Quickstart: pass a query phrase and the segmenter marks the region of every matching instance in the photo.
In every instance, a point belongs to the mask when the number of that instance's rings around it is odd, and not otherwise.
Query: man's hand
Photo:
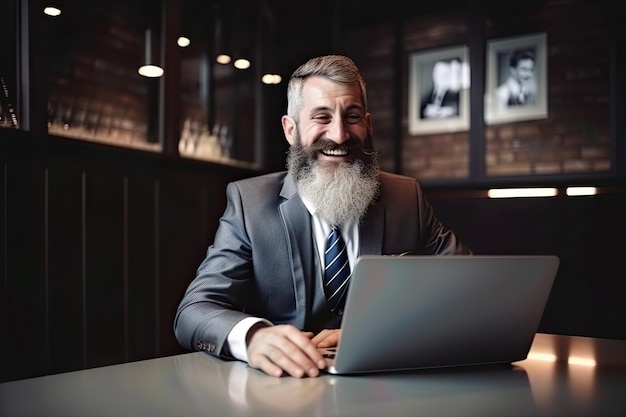
[[[318,348],[329,348],[334,347],[338,345],[339,337],[341,333],[341,329],[324,329],[319,333],[312,338],[312,343]]]
[[[247,340],[248,366],[260,369],[269,375],[280,377],[285,372],[292,376],[300,378],[305,376],[316,377],[320,374],[319,370],[326,367],[325,360],[312,341],[313,333],[301,331],[292,325],[279,325],[275,326],[253,326],[248,333]]]

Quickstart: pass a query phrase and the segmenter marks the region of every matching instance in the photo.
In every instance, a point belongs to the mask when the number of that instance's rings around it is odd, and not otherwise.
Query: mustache
[[[354,148],[359,146],[358,140],[351,138],[345,142],[338,144],[331,140],[325,139],[319,139],[311,145],[311,151],[324,151],[339,150],[349,152]]]
[[[349,154],[353,154],[357,156],[371,156],[375,154],[375,149],[370,146],[364,146],[361,141],[355,138],[350,138],[346,141],[340,144],[338,144],[331,140],[321,138],[308,147],[311,153],[315,153],[325,151],[344,151]]]

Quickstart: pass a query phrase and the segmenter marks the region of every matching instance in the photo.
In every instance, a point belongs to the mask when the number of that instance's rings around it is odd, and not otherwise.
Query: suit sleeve
[[[227,358],[231,357],[225,346],[229,332],[238,322],[249,315],[245,314],[246,299],[252,276],[251,246],[246,231],[241,197],[236,184],[229,184],[227,188],[227,206],[219,224],[213,244],[208,248],[206,257],[200,265],[195,278],[188,287],[178,307],[174,322],[174,333],[181,346],[191,350],[203,350],[213,355]]]

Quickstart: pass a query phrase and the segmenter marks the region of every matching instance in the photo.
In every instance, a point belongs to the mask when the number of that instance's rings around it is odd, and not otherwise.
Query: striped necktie
[[[345,294],[351,274],[349,262],[345,243],[338,228],[333,228],[329,236],[326,241],[325,258],[325,270],[324,289],[331,311],[341,311],[345,302]]]

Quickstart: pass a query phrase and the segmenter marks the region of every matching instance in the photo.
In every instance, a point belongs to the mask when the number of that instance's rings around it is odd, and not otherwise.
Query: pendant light
[[[227,49],[227,45],[229,44],[229,39],[228,34],[225,30],[223,26],[223,17],[219,15],[215,22],[215,49],[216,57],[215,59],[218,64],[225,65],[230,63],[232,59],[230,54]]]
[[[264,85],[273,85],[280,84],[282,80],[281,75],[277,72],[279,67],[279,60],[278,55],[279,45],[276,33],[275,18],[273,11],[266,2],[264,3],[259,20],[259,31],[257,39],[258,44],[257,46],[258,50],[256,59],[261,69],[261,80]]]
[[[138,72],[141,75],[146,77],[153,78],[161,77],[165,73],[162,67],[158,65],[156,54],[154,53],[155,49],[153,49],[153,38],[151,29],[146,29],[145,36],[145,44],[144,61],[143,65],[139,67]]]
[[[49,0],[44,2],[43,3],[43,13],[48,16],[52,17],[56,17],[60,15],[61,15],[63,7],[62,6],[58,0]]]

